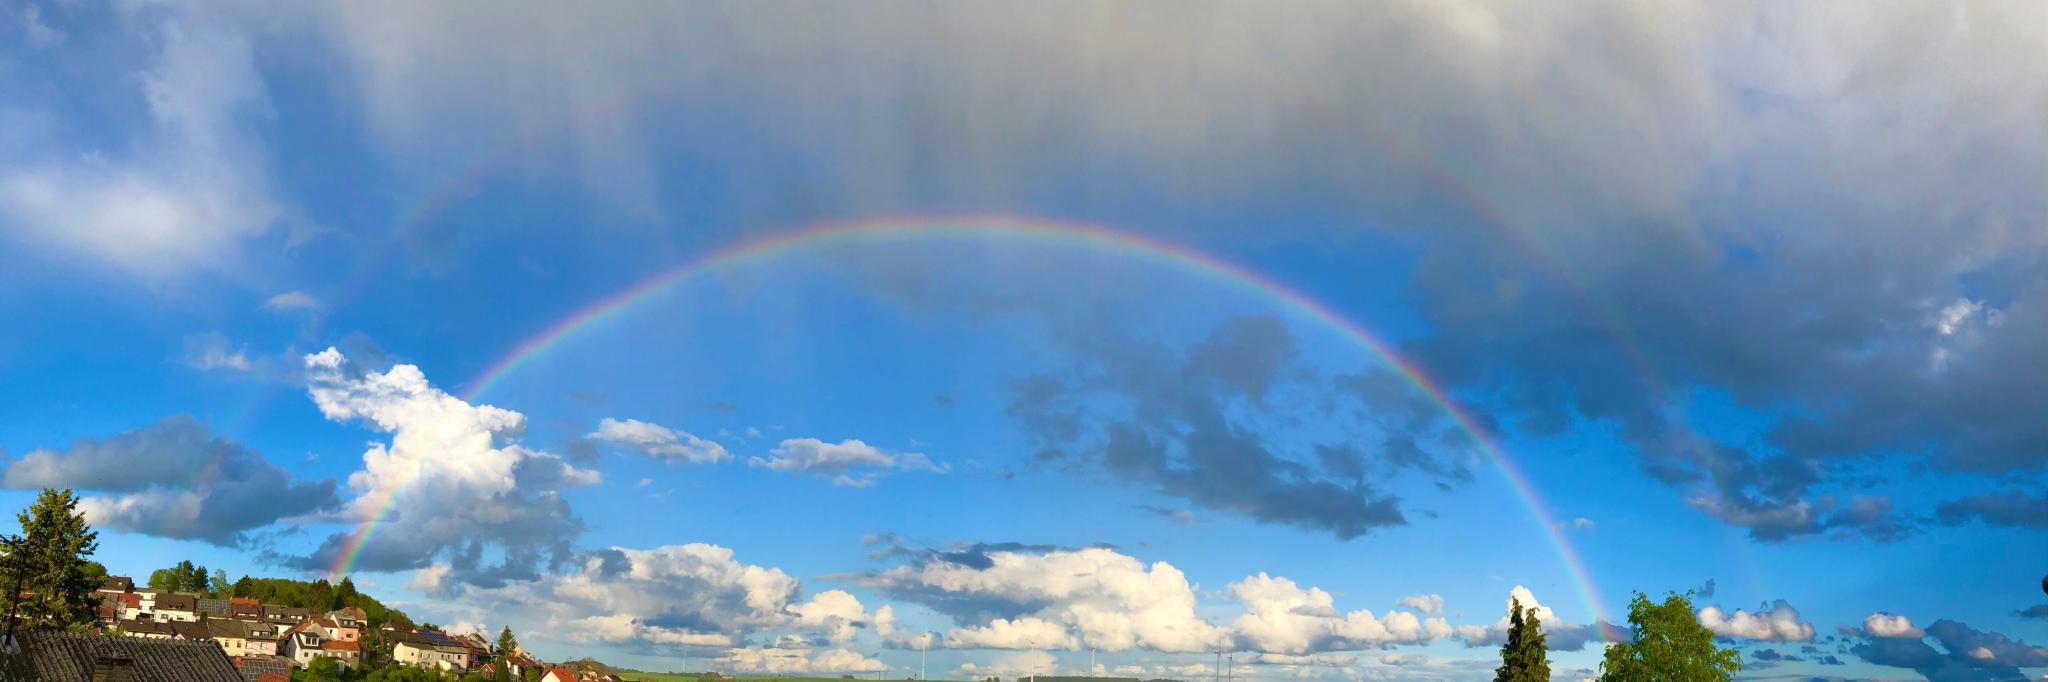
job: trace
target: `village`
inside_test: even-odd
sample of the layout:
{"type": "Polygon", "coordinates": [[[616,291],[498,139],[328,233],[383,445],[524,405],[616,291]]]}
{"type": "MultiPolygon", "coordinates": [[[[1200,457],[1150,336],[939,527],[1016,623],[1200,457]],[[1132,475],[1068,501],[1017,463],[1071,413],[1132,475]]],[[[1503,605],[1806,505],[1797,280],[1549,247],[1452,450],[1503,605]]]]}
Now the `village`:
{"type": "Polygon", "coordinates": [[[321,659],[330,659],[338,668],[354,670],[395,665],[456,674],[478,673],[482,678],[545,682],[621,682],[617,675],[547,664],[520,647],[501,652],[480,633],[454,634],[401,621],[383,623],[373,629],[365,610],[351,605],[322,613],[301,607],[266,604],[252,597],[212,598],[200,593],[136,587],[131,577],[109,576],[98,589],[100,629],[106,634],[148,639],[209,642],[217,646],[247,682],[290,682],[293,670],[310,668],[321,659]]]}

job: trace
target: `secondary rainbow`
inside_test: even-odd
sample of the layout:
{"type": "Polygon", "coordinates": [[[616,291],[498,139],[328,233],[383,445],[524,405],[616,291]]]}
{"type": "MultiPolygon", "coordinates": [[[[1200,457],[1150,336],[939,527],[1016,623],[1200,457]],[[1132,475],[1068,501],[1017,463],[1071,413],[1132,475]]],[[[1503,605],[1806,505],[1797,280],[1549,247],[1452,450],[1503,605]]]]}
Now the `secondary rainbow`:
{"type": "MultiPolygon", "coordinates": [[[[469,386],[463,397],[474,402],[505,377],[582,330],[622,314],[663,292],[718,268],[776,258],[801,248],[861,240],[911,239],[948,236],[980,236],[1042,240],[1099,249],[1163,263],[1278,301],[1297,313],[1340,332],[1433,402],[1503,475],[1558,556],[1592,617],[1604,617],[1605,611],[1584,564],[1527,478],[1480,424],[1444,388],[1416,366],[1399,356],[1387,342],[1322,302],[1258,272],[1182,245],[1142,234],[1095,225],[1004,215],[966,215],[958,216],[894,216],[822,224],[738,243],[650,276],[636,284],[582,308],[524,340],[487,367],[469,386]]],[[[402,488],[377,503],[345,547],[332,572],[346,575],[371,539],[402,488]]]]}

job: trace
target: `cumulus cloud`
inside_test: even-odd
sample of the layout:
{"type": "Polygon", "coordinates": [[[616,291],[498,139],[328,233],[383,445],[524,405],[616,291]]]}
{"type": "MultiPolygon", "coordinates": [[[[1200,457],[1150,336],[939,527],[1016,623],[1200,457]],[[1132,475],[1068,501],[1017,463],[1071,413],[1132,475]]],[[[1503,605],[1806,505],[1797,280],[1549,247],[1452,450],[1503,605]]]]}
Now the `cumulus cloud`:
{"type": "Polygon", "coordinates": [[[1444,600],[1440,595],[1432,594],[1417,594],[1402,598],[1398,603],[1402,605],[1421,613],[1431,615],[1440,615],[1443,611],[1444,600]]]}
{"type": "Polygon", "coordinates": [[[247,532],[287,518],[327,511],[339,506],[334,480],[302,481],[240,444],[215,434],[191,416],[180,415],[103,439],[79,439],[64,451],[36,449],[9,463],[0,483],[10,488],[60,487],[121,494],[86,497],[80,506],[93,524],[119,531],[171,538],[200,540],[224,546],[239,546],[247,539],[247,532]]]}
{"type": "MultiPolygon", "coordinates": [[[[116,16],[155,47],[140,74],[108,75],[113,87],[139,86],[139,91],[120,93],[141,104],[151,125],[102,149],[45,144],[24,149],[5,149],[0,174],[0,227],[10,228],[40,243],[80,253],[149,277],[173,274],[193,266],[219,263],[247,237],[264,231],[284,214],[270,198],[260,138],[248,131],[248,119],[269,113],[268,99],[249,39],[230,21],[186,6],[167,6],[155,11],[123,11],[116,16]]],[[[54,120],[70,119],[56,104],[45,116],[54,120]]],[[[29,33],[49,41],[60,35],[46,28],[29,33]]],[[[40,16],[32,6],[25,19],[40,27],[40,16]]]]}
{"type": "Polygon", "coordinates": [[[1546,644],[1553,651],[1578,651],[1588,644],[1601,641],[1600,630],[1605,624],[1577,625],[1565,623],[1547,606],[1540,603],[1527,587],[1516,585],[1502,603],[1502,617],[1491,625],[1460,625],[1454,629],[1457,636],[1469,647],[1495,647],[1505,643],[1511,623],[1507,614],[1513,604],[1519,603],[1527,614],[1533,614],[1539,619],[1546,634],[1546,644]]]}
{"type": "Polygon", "coordinates": [[[888,452],[859,440],[843,440],[837,443],[829,443],[813,438],[785,439],[765,457],[750,457],[749,465],[782,472],[806,474],[830,478],[835,485],[862,487],[870,486],[885,471],[918,471],[944,473],[949,468],[934,464],[925,454],[912,452],[900,453],[888,452]]]}
{"type": "Polygon", "coordinates": [[[885,663],[846,649],[813,650],[802,648],[734,648],[711,661],[711,665],[722,672],[777,674],[808,673],[826,674],[882,672],[891,669],[885,663]]]}
{"type": "Polygon", "coordinates": [[[2032,645],[1999,633],[1981,631],[1956,621],[1938,620],[1926,628],[1925,634],[1940,644],[1940,648],[1932,647],[1922,637],[1875,637],[1852,646],[1849,651],[1870,664],[1911,669],[1936,682],[1952,682],[2027,679],[2020,669],[2048,667],[2048,647],[2032,645]]]}
{"type": "Polygon", "coordinates": [[[620,420],[607,417],[600,422],[598,429],[585,437],[633,449],[650,456],[660,457],[671,462],[714,463],[728,459],[732,456],[718,443],[656,424],[630,419],[620,420]]]}
{"type": "Polygon", "coordinates": [[[1015,651],[998,654],[981,663],[970,661],[963,663],[952,671],[957,676],[979,678],[994,677],[1013,678],[1056,674],[1059,670],[1059,660],[1051,654],[1043,651],[1015,651]]]}
{"type": "Polygon", "coordinates": [[[501,588],[467,587],[455,593],[456,598],[528,608],[543,621],[573,639],[584,641],[733,646],[748,634],[789,624],[800,581],[778,569],[736,562],[730,549],[700,543],[643,549],[616,547],[595,551],[564,573],[546,575],[533,582],[511,584],[501,588]]]}
{"type": "MultiPolygon", "coordinates": [[[[831,590],[816,594],[810,601],[787,608],[795,618],[794,628],[820,633],[832,642],[841,643],[852,640],[862,628],[868,626],[871,619],[859,601],[851,594],[841,590],[831,590]]],[[[878,612],[872,619],[878,621],[886,616],[878,612]]],[[[893,610],[886,617],[893,622],[893,610]]]]}
{"type": "MultiPolygon", "coordinates": [[[[381,530],[363,546],[355,565],[363,571],[417,569],[439,562],[450,564],[455,581],[487,584],[536,579],[542,566],[561,566],[574,558],[569,544],[584,528],[560,494],[561,489],[598,483],[598,473],[578,468],[558,456],[517,443],[527,423],[520,413],[488,405],[473,405],[432,386],[417,366],[400,363],[381,373],[355,366],[339,351],[332,348],[304,357],[309,393],[325,417],[338,422],[357,423],[390,436],[390,441],[373,441],[363,455],[363,468],[349,476],[348,485],[357,495],[342,512],[342,517],[357,521],[381,518],[381,530]],[[492,566],[483,561],[487,548],[500,559],[492,566]]],[[[351,533],[330,535],[311,555],[290,560],[307,568],[329,566],[349,545],[351,533]]]]}
{"type": "Polygon", "coordinates": [[[997,648],[1089,647],[1111,652],[1142,648],[1166,652],[1204,652],[1227,640],[1227,631],[1196,616],[1196,594],[1183,573],[1164,561],[1149,565],[1108,548],[1060,549],[1014,547],[981,548],[962,554],[934,553],[869,576],[868,581],[892,597],[929,607],[964,623],[945,636],[949,645],[997,648]]]}
{"type": "Polygon", "coordinates": [[[1018,650],[1073,649],[1078,648],[1078,640],[1064,625],[1039,618],[1026,616],[1014,620],[997,618],[984,625],[955,628],[945,635],[944,647],[960,649],[1014,649],[1018,650]]]}
{"type": "Polygon", "coordinates": [[[1866,617],[1863,622],[1863,630],[1868,636],[1875,637],[1906,638],[1919,638],[1924,635],[1923,631],[1913,626],[1907,616],[1878,612],[1866,617]]]}
{"type": "MultiPolygon", "coordinates": [[[[562,571],[546,573],[531,581],[483,586],[448,580],[449,566],[436,564],[415,572],[416,587],[455,604],[475,606],[499,617],[514,617],[571,642],[599,643],[660,650],[682,647],[734,647],[741,651],[753,637],[781,634],[771,652],[734,653],[750,664],[787,666],[843,663],[785,651],[811,648],[809,634],[822,644],[845,646],[865,629],[894,630],[894,610],[885,605],[871,613],[851,593],[830,589],[803,600],[800,580],[776,568],[743,563],[728,548],[694,543],[645,549],[612,547],[589,552],[562,571]]],[[[763,668],[760,672],[791,672],[800,668],[763,668]]],[[[754,668],[725,668],[735,672],[754,668]]]]}
{"type": "Polygon", "coordinates": [[[1424,619],[1406,611],[1391,611],[1378,618],[1369,609],[1340,614],[1334,607],[1332,595],[1318,588],[1304,589],[1287,579],[1261,573],[1230,584],[1227,592],[1246,609],[1231,625],[1243,649],[1296,655],[1327,651],[1352,650],[1399,644],[1426,644],[1452,635],[1452,628],[1441,618],[1424,619]]]}
{"type": "Polygon", "coordinates": [[[1814,630],[1811,624],[1799,620],[1800,613],[1785,600],[1779,599],[1752,613],[1738,609],[1730,613],[1717,606],[1708,606],[1698,611],[1697,618],[1701,625],[1721,637],[1765,641],[1803,642],[1813,640],[1814,630]]]}

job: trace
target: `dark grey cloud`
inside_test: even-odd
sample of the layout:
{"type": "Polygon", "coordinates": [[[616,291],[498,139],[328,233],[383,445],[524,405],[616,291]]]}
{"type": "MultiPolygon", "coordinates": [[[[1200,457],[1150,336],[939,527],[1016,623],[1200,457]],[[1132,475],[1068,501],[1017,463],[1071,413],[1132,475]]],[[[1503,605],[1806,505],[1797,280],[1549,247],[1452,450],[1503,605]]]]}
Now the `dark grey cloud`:
{"type": "Polygon", "coordinates": [[[2037,604],[2015,612],[2015,615],[2027,619],[2035,619],[2048,620],[2048,604],[2037,604]]]}
{"type": "Polygon", "coordinates": [[[191,416],[180,415],[102,439],[79,439],[64,451],[34,450],[9,463],[1,483],[10,488],[60,487],[115,494],[88,497],[82,506],[93,524],[114,530],[178,539],[193,539],[229,547],[245,545],[250,532],[288,518],[330,511],[339,506],[335,480],[303,481],[238,443],[217,435],[191,416]]]}
{"type": "Polygon", "coordinates": [[[1980,631],[1955,621],[1941,620],[1926,627],[1926,635],[1941,644],[1939,650],[1920,638],[1872,638],[1851,647],[1851,653],[1867,662],[1877,665],[1912,669],[1934,682],[1957,682],[2026,679],[2020,668],[2048,667],[2048,647],[2031,645],[1997,633],[1980,631]]]}
{"type": "Polygon", "coordinates": [[[1943,524],[1958,525],[1972,521],[1981,521],[1985,525],[2035,529],[2048,529],[2048,497],[2031,496],[2017,491],[1974,496],[1942,503],[1936,509],[1936,516],[1943,524]]]}
{"type": "Polygon", "coordinates": [[[1437,412],[1420,413],[1412,387],[1388,385],[1380,372],[1328,380],[1302,362],[1294,335],[1278,318],[1246,315],[1221,321],[1204,339],[1181,351],[1135,342],[1095,326],[1067,339],[1080,359],[1075,370],[1061,375],[1031,375],[1013,381],[1009,414],[1063,470],[1087,476],[1100,476],[1205,508],[1352,539],[1380,527],[1408,523],[1398,497],[1381,490],[1392,479],[1409,472],[1441,483],[1471,480],[1464,463],[1434,451],[1448,449],[1437,412]],[[1361,434],[1358,441],[1282,446],[1277,425],[1298,425],[1304,420],[1327,420],[1341,431],[1361,434]],[[1333,384],[1349,387],[1348,391],[1328,391],[1333,384]]]}

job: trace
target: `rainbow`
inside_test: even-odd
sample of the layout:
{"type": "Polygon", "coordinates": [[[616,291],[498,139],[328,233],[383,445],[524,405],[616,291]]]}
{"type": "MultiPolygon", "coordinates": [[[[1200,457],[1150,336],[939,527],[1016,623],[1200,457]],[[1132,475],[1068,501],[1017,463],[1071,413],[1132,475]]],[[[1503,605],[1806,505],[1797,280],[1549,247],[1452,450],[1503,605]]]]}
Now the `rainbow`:
{"type": "MultiPolygon", "coordinates": [[[[473,402],[509,375],[582,330],[625,313],[662,292],[722,267],[767,261],[806,247],[866,240],[903,239],[953,235],[1030,239],[1102,250],[1161,263],[1271,299],[1342,334],[1435,404],[1503,475],[1563,565],[1591,617],[1598,619],[1606,613],[1587,569],[1532,484],[1475,418],[1429,375],[1397,354],[1390,344],[1326,304],[1258,272],[1182,245],[1142,234],[1095,225],[1004,215],[883,217],[821,224],[738,243],[657,273],[621,291],[582,308],[524,340],[494,361],[469,386],[463,397],[473,402]]],[[[334,564],[331,573],[343,576],[353,567],[404,486],[398,486],[388,498],[377,501],[334,564]]]]}

